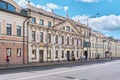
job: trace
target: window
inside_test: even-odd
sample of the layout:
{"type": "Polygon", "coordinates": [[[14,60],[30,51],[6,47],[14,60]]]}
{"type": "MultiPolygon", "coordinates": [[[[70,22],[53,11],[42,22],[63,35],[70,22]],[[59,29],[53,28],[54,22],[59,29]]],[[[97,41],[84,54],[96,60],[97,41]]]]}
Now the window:
{"type": "Polygon", "coordinates": [[[17,26],[17,36],[21,36],[21,26],[17,26]]]}
{"type": "Polygon", "coordinates": [[[56,40],[55,38],[57,44],[58,42],[58,35],[56,35],[56,40]]]}
{"type": "Polygon", "coordinates": [[[10,4],[8,4],[8,10],[13,11],[15,11],[15,7],[10,4]]]}
{"type": "Polygon", "coordinates": [[[48,34],[48,42],[51,43],[51,34],[48,34]]]}
{"type": "Polygon", "coordinates": [[[48,50],[47,56],[50,60],[51,56],[51,50],[48,50]]]}
{"type": "Polygon", "coordinates": [[[11,31],[13,31],[11,29],[12,25],[11,24],[7,24],[6,29],[6,33],[7,35],[11,35],[11,31]]]}
{"type": "Polygon", "coordinates": [[[8,56],[10,57],[11,55],[11,48],[7,48],[6,51],[8,56]]]}
{"type": "Polygon", "coordinates": [[[51,23],[52,22],[48,21],[48,27],[51,27],[51,23]]]}
{"type": "Polygon", "coordinates": [[[32,41],[35,41],[35,31],[32,31],[32,41]]]}
{"type": "Polygon", "coordinates": [[[67,45],[69,45],[69,37],[67,37],[67,45]]]}
{"type": "Polygon", "coordinates": [[[64,44],[64,36],[62,36],[62,44],[64,44]]]}
{"type": "Polygon", "coordinates": [[[20,57],[21,55],[21,49],[19,47],[17,50],[17,56],[20,57]]]}
{"type": "Polygon", "coordinates": [[[39,24],[42,25],[44,25],[44,20],[42,19],[41,18],[39,24]]]}
{"type": "Polygon", "coordinates": [[[61,28],[64,30],[65,30],[65,27],[61,28]]]}
{"type": "Polygon", "coordinates": [[[10,11],[15,11],[15,7],[12,5],[6,2],[2,1],[0,1],[0,8],[6,9],[10,11]]]}
{"type": "Polygon", "coordinates": [[[74,38],[72,38],[72,45],[74,45],[74,38]]]}
{"type": "Polygon", "coordinates": [[[43,32],[40,32],[40,42],[43,42],[43,32]]]}
{"type": "Polygon", "coordinates": [[[7,6],[5,2],[0,2],[0,8],[7,9],[7,6]]]}
{"type": "Polygon", "coordinates": [[[58,58],[58,50],[56,50],[56,54],[55,58],[58,58]]]}
{"type": "Polygon", "coordinates": [[[66,31],[70,31],[70,27],[68,26],[66,26],[66,31]]]}
{"type": "Polygon", "coordinates": [[[62,56],[60,57],[64,58],[64,50],[62,50],[62,56]]]}
{"type": "Polygon", "coordinates": [[[79,54],[77,50],[77,58],[79,58],[79,54]]]}
{"type": "Polygon", "coordinates": [[[74,32],[73,28],[72,30],[71,28],[71,32],[74,32]]]}
{"type": "Polygon", "coordinates": [[[78,41],[79,42],[77,38],[77,45],[79,44],[78,41]]]}
{"type": "Polygon", "coordinates": [[[32,59],[36,59],[36,50],[34,50],[36,49],[32,50],[32,59]]]}
{"type": "Polygon", "coordinates": [[[32,17],[31,20],[32,23],[36,23],[36,18],[32,17]]]}

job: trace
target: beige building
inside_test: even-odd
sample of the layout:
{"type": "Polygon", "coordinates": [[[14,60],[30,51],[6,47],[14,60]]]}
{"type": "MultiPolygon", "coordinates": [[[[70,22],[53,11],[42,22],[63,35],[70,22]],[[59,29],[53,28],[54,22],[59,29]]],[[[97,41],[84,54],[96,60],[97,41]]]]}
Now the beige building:
{"type": "Polygon", "coordinates": [[[68,16],[66,17],[67,18],[56,15],[53,13],[45,11],[45,10],[34,7],[29,4],[28,3],[28,7],[31,12],[30,13],[31,19],[29,25],[29,41],[28,39],[29,49],[28,55],[29,53],[29,62],[38,62],[55,61],[68,60],[73,60],[75,57],[76,61],[78,59],[80,59],[81,54],[83,50],[82,43],[82,33],[80,29],[81,24],[73,21],[74,20],[69,19],[68,16]]]}

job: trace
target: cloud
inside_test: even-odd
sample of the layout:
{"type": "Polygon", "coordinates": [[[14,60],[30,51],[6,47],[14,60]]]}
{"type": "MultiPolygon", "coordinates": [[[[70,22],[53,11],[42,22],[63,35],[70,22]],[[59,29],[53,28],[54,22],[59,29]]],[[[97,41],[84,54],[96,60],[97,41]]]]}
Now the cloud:
{"type": "MultiPolygon", "coordinates": [[[[64,6],[59,6],[55,4],[51,3],[46,3],[45,5],[41,5],[37,4],[36,6],[33,2],[30,2],[31,5],[37,7],[37,8],[41,8],[47,11],[51,12],[53,10],[64,9],[64,11],[67,11],[69,7],[66,6],[62,7],[64,6]]],[[[18,5],[24,8],[28,7],[27,6],[28,1],[26,0],[14,0],[18,5]]]]}
{"type": "Polygon", "coordinates": [[[99,0],[74,0],[76,1],[87,2],[88,3],[95,2],[99,2],[99,0]]]}
{"type": "Polygon", "coordinates": [[[70,8],[67,6],[62,7],[64,8],[64,11],[66,11],[70,8]]]}
{"type": "Polygon", "coordinates": [[[56,5],[52,3],[47,3],[46,6],[47,7],[51,9],[57,9],[60,8],[56,5]]]}
{"type": "MultiPolygon", "coordinates": [[[[92,18],[88,19],[89,23],[89,26],[96,30],[101,31],[120,31],[120,16],[112,15],[108,15],[110,16],[105,16],[94,18],[92,18]]],[[[82,23],[86,24],[88,22],[86,21],[88,16],[84,15],[82,16],[78,15],[72,18],[72,19],[77,21],[78,20],[82,23]]]]}

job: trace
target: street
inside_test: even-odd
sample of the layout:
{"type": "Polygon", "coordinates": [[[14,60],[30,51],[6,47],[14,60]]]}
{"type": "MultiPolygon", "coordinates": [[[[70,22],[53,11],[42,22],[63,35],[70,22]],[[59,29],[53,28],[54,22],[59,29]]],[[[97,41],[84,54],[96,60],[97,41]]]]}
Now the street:
{"type": "Polygon", "coordinates": [[[76,64],[56,65],[36,67],[23,68],[19,69],[2,70],[0,70],[0,80],[120,80],[120,75],[119,77],[120,71],[120,61],[118,60],[110,62],[96,64],[80,65],[80,63],[76,64]]]}

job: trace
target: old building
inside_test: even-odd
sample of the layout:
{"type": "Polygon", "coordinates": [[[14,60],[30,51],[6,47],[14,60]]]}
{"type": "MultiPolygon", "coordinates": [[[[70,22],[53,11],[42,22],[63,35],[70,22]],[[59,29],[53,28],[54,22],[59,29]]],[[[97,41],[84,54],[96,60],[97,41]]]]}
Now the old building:
{"type": "Polygon", "coordinates": [[[6,56],[8,56],[10,63],[8,64],[20,64],[27,63],[27,33],[26,35],[25,30],[28,31],[26,30],[27,28],[26,24],[27,18],[26,14],[25,16],[25,11],[20,8],[13,0],[0,0],[0,65],[2,64],[6,64],[6,56]],[[24,15],[23,13],[24,11],[24,15]]]}
{"type": "Polygon", "coordinates": [[[69,16],[65,17],[67,18],[59,16],[54,14],[55,13],[45,11],[45,10],[34,7],[29,4],[28,3],[28,8],[30,11],[31,20],[29,24],[29,42],[28,40],[29,48],[29,62],[41,62],[52,61],[73,60],[73,56],[76,60],[81,58],[80,57],[80,56],[82,52],[82,34],[80,28],[78,27],[79,25],[72,20],[67,17],[69,16]]]}

